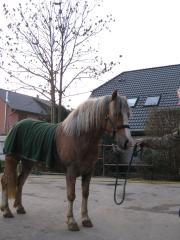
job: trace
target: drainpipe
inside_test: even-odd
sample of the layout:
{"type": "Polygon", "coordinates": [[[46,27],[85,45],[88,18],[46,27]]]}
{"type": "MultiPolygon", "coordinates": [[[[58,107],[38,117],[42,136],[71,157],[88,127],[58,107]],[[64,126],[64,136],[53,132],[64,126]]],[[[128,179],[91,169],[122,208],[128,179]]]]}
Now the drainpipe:
{"type": "Polygon", "coordinates": [[[4,120],[4,131],[6,134],[7,130],[7,106],[9,99],[8,101],[8,96],[9,92],[7,91],[6,90],[5,103],[5,107],[4,120]]]}

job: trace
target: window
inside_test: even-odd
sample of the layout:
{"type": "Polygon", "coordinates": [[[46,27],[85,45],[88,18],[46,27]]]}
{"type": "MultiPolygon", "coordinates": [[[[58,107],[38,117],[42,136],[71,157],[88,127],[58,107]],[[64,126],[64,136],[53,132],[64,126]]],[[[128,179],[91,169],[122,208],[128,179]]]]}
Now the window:
{"type": "Polygon", "coordinates": [[[131,98],[127,100],[128,102],[129,107],[135,107],[137,100],[137,98],[131,98]]]}
{"type": "Polygon", "coordinates": [[[160,98],[160,96],[154,96],[152,97],[147,97],[146,101],[144,105],[147,106],[154,106],[158,105],[160,98]]]}

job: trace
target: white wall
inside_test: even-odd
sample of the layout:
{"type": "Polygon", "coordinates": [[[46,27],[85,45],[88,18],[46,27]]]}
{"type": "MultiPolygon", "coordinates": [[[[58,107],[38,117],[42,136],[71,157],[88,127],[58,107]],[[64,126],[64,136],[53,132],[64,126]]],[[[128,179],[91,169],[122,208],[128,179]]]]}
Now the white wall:
{"type": "Polygon", "coordinates": [[[3,160],[5,159],[5,156],[3,154],[3,149],[6,136],[0,136],[0,159],[3,160]]]}

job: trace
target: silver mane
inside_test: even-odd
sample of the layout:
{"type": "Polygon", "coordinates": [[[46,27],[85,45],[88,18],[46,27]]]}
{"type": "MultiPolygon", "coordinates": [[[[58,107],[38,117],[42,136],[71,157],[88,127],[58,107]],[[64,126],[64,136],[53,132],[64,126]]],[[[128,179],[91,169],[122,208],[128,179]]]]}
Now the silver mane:
{"type": "Polygon", "coordinates": [[[110,96],[104,96],[106,97],[91,98],[79,105],[79,107],[71,112],[68,116],[62,123],[63,131],[68,135],[81,135],[81,133],[86,133],[93,129],[99,129],[101,126],[102,121],[108,111],[108,103],[110,100],[110,96]]]}
{"type": "MultiPolygon", "coordinates": [[[[63,130],[67,135],[74,136],[79,136],[83,133],[87,133],[92,130],[96,130],[96,131],[100,129],[107,113],[108,113],[110,100],[111,100],[111,96],[102,96],[104,97],[92,98],[91,98],[79,105],[79,107],[71,112],[66,119],[62,122],[62,126],[63,130]]],[[[125,102],[127,103],[127,102],[123,96],[118,96],[116,107],[116,113],[117,113],[121,112],[126,105],[125,102]]]]}

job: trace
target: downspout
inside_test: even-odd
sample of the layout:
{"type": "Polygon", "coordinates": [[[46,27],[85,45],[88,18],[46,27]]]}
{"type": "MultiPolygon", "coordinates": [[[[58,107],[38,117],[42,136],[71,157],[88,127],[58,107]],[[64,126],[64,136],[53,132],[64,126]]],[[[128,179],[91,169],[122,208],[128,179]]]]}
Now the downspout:
{"type": "Polygon", "coordinates": [[[6,134],[7,130],[7,109],[8,97],[9,93],[10,92],[6,91],[5,102],[5,106],[4,119],[4,131],[6,134]]]}

